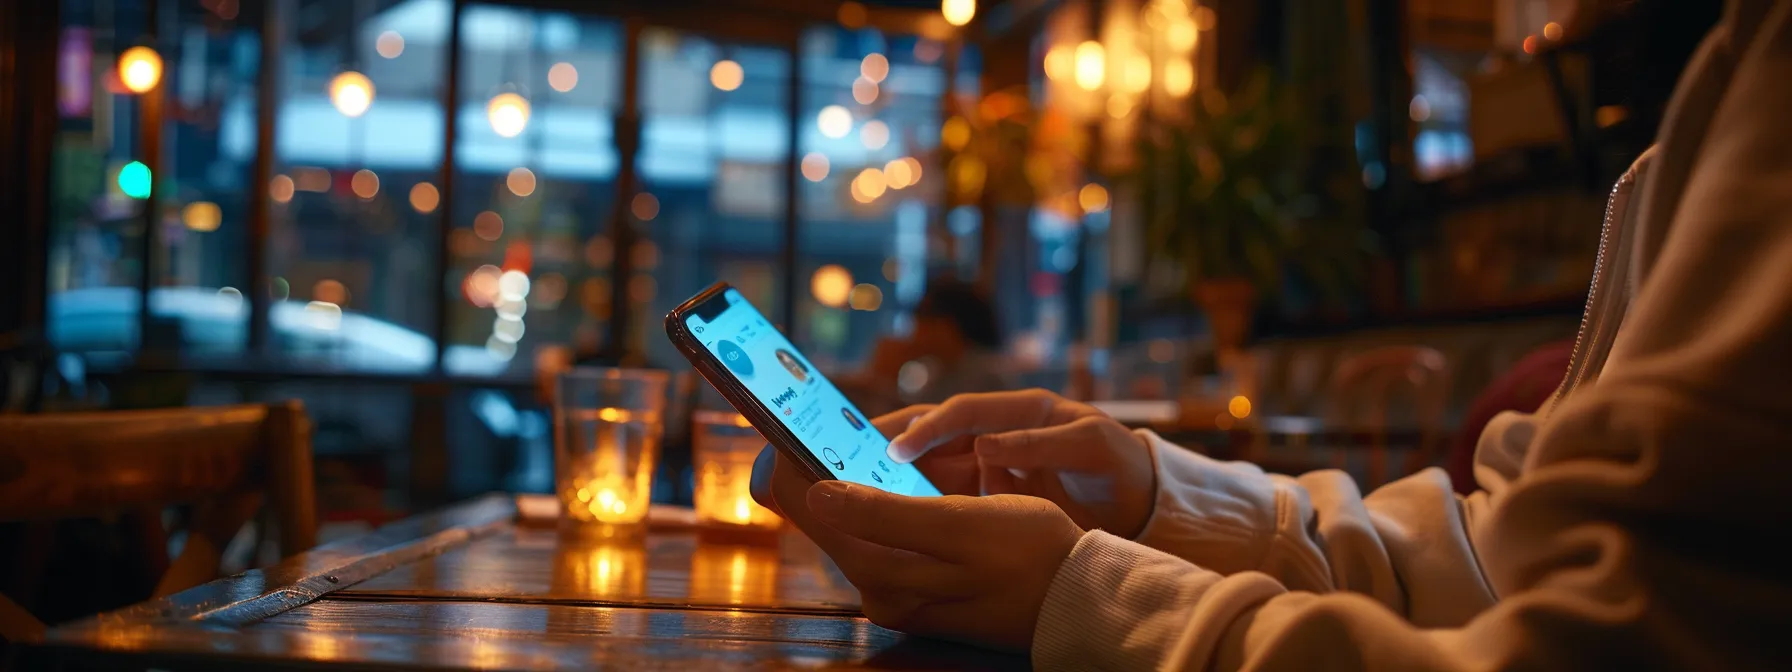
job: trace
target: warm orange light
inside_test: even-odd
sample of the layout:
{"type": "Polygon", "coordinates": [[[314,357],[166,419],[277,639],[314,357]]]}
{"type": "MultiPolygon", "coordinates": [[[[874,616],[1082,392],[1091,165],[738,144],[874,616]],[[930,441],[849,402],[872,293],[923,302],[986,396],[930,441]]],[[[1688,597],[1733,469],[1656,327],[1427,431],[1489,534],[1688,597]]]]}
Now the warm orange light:
{"type": "Polygon", "coordinates": [[[837,19],[842,26],[851,29],[857,29],[863,27],[867,20],[867,11],[863,4],[856,2],[848,1],[841,4],[837,12],[837,19]]]}
{"type": "Polygon", "coordinates": [[[1170,22],[1165,32],[1165,41],[1168,47],[1173,51],[1185,53],[1193,50],[1197,44],[1198,36],[1197,26],[1194,20],[1187,18],[1180,18],[1170,22]]]}
{"type": "Polygon", "coordinates": [[[320,301],[341,305],[348,302],[348,292],[345,286],[339,281],[332,279],[324,279],[315,283],[312,292],[313,300],[320,301]]]}
{"type": "Polygon", "coordinates": [[[548,80],[550,87],[559,92],[568,92],[576,87],[579,78],[576,66],[568,62],[559,62],[550,67],[548,74],[548,80]]]}
{"type": "Polygon", "coordinates": [[[1101,184],[1090,183],[1082,187],[1078,195],[1078,201],[1084,212],[1091,213],[1105,211],[1109,206],[1109,193],[1101,184]]]}
{"type": "Polygon", "coordinates": [[[886,191],[888,187],[887,179],[881,170],[877,168],[866,168],[860,172],[855,180],[858,184],[858,189],[868,200],[874,200],[882,196],[886,191]]]}
{"type": "Polygon", "coordinates": [[[855,79],[852,85],[852,95],[854,100],[862,105],[869,105],[875,102],[879,94],[879,87],[877,83],[865,77],[860,77],[855,79]]]}
{"type": "Polygon", "coordinates": [[[962,117],[954,116],[944,123],[941,130],[941,142],[949,149],[953,151],[962,151],[969,143],[971,136],[971,129],[968,122],[962,117]]]}
{"type": "Polygon", "coordinates": [[[495,96],[489,101],[487,110],[489,123],[498,135],[508,138],[517,136],[526,128],[531,112],[530,103],[518,93],[506,92],[495,96]]]}
{"type": "Polygon", "coordinates": [[[865,124],[860,131],[860,136],[863,146],[872,150],[881,149],[887,145],[890,139],[890,132],[888,126],[881,121],[874,120],[865,124]]]}
{"type": "Polygon", "coordinates": [[[1537,37],[1534,35],[1529,35],[1522,41],[1522,48],[1525,54],[1537,54],[1537,37]]]}
{"type": "Polygon", "coordinates": [[[1043,62],[1045,76],[1055,81],[1061,81],[1074,76],[1074,57],[1071,48],[1061,45],[1055,45],[1048,50],[1043,62]]]}
{"type": "Polygon", "coordinates": [[[839,265],[829,264],[818,268],[813,274],[811,280],[811,293],[817,301],[828,307],[839,308],[847,304],[854,282],[850,271],[839,265]]]}
{"type": "Polygon", "coordinates": [[[883,301],[883,293],[877,286],[867,283],[862,283],[853,287],[849,296],[849,304],[853,310],[868,311],[875,311],[879,309],[883,301]]]}
{"type": "Polygon", "coordinates": [[[269,191],[270,198],[277,203],[288,203],[293,197],[296,189],[294,181],[291,177],[284,175],[277,175],[270,180],[269,191]]]}
{"type": "Polygon", "coordinates": [[[131,92],[141,94],[154,89],[159,82],[163,69],[163,61],[155,50],[145,46],[136,46],[128,49],[121,54],[118,61],[117,69],[121,83],[131,92]]]}
{"type": "Polygon", "coordinates": [[[405,39],[396,31],[388,30],[381,33],[376,40],[376,52],[385,59],[393,59],[401,55],[405,47],[405,39]]]}
{"type": "Polygon", "coordinates": [[[1105,50],[1099,42],[1091,40],[1083,42],[1076,47],[1074,59],[1074,79],[1079,87],[1092,92],[1102,86],[1105,76],[1106,65],[1105,50]]]}
{"type": "Polygon", "coordinates": [[[914,183],[914,176],[907,158],[891,160],[882,168],[890,189],[903,189],[914,183]]]}
{"type": "Polygon", "coordinates": [[[860,70],[862,75],[873,83],[881,83],[889,74],[890,67],[887,57],[880,53],[872,53],[862,58],[860,70]]]}
{"type": "Polygon", "coordinates": [[[1194,88],[1195,78],[1193,67],[1188,61],[1180,59],[1168,61],[1164,66],[1163,78],[1165,92],[1174,97],[1184,97],[1190,94],[1194,88]]]}
{"type": "Polygon", "coordinates": [[[980,193],[984,185],[987,169],[983,162],[973,155],[962,155],[953,160],[949,170],[954,185],[958,192],[965,195],[972,195],[980,193]]]}
{"type": "Polygon", "coordinates": [[[718,89],[724,91],[733,91],[739,88],[744,80],[744,70],[738,62],[731,60],[722,60],[716,62],[712,67],[710,73],[710,82],[718,89]]]}
{"type": "Polygon", "coordinates": [[[529,169],[525,167],[518,167],[509,172],[506,179],[507,188],[514,194],[520,197],[525,197],[530,195],[535,191],[537,182],[535,174],[529,169]]]}
{"type": "Polygon", "coordinates": [[[1106,106],[1109,116],[1115,119],[1123,119],[1131,113],[1135,102],[1127,95],[1117,94],[1109,97],[1106,106]]]}
{"type": "Polygon", "coordinates": [[[660,204],[657,198],[653,194],[646,192],[640,192],[631,200],[631,211],[638,220],[644,222],[654,219],[660,213],[660,204]]]}
{"type": "Polygon", "coordinates": [[[943,0],[941,6],[941,12],[944,19],[953,26],[965,26],[974,18],[977,8],[976,0],[943,0]]]}
{"type": "Polygon", "coordinates": [[[331,177],[329,171],[315,167],[295,167],[293,171],[295,176],[297,189],[299,190],[317,193],[323,193],[329,191],[331,184],[331,177]]]}
{"type": "Polygon", "coordinates": [[[1228,411],[1233,417],[1242,419],[1250,415],[1252,407],[1250,400],[1244,396],[1235,396],[1228,402],[1228,411]]]}
{"type": "Polygon", "coordinates": [[[379,178],[372,170],[362,169],[353,174],[351,178],[351,190],[359,197],[363,199],[371,199],[379,192],[379,178]]]}
{"type": "Polygon", "coordinates": [[[221,209],[216,203],[205,201],[198,201],[188,204],[182,211],[182,221],[188,229],[198,232],[208,232],[217,230],[221,224],[221,209]]]}
{"type": "Polygon", "coordinates": [[[375,96],[374,86],[365,75],[354,71],[345,71],[332,79],[329,88],[329,94],[333,105],[344,115],[350,117],[359,117],[368,110],[375,96]]]}
{"type": "Polygon", "coordinates": [[[801,162],[801,173],[807,179],[813,182],[819,182],[826,178],[830,169],[830,163],[826,156],[818,152],[813,152],[804,156],[801,162]]]}
{"type": "Polygon", "coordinates": [[[480,239],[488,241],[497,241],[502,235],[504,224],[502,218],[498,213],[490,210],[479,212],[474,218],[473,227],[474,232],[480,239]]]}
{"type": "Polygon", "coordinates": [[[439,193],[432,183],[422,182],[413,186],[409,195],[409,202],[415,211],[426,214],[434,211],[439,206],[439,193]]]}
{"type": "Polygon", "coordinates": [[[1217,21],[1215,12],[1212,8],[1205,6],[1195,8],[1193,15],[1196,28],[1201,31],[1208,31],[1213,29],[1217,21]]]}
{"type": "Polygon", "coordinates": [[[1151,59],[1143,54],[1136,53],[1126,57],[1126,90],[1135,93],[1142,93],[1147,89],[1151,88],[1151,59]]]}
{"type": "Polygon", "coordinates": [[[1545,38],[1551,41],[1556,41],[1561,39],[1563,34],[1563,27],[1558,22],[1547,22],[1543,29],[1543,34],[1545,38]]]}

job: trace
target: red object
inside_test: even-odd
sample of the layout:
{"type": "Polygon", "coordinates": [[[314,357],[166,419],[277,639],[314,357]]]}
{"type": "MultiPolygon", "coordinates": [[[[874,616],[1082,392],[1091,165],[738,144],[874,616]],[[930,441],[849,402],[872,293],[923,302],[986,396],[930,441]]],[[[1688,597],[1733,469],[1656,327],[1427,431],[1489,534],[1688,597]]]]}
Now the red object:
{"type": "Polygon", "coordinates": [[[531,271],[533,260],[533,251],[530,243],[525,240],[514,240],[506,248],[504,261],[502,267],[505,271],[514,270],[527,274],[531,271]]]}
{"type": "Polygon", "coordinates": [[[1460,494],[1470,494],[1478,488],[1473,475],[1474,453],[1481,433],[1491,419],[1503,411],[1535,412],[1555,391],[1565,376],[1571,360],[1574,343],[1571,339],[1546,344],[1534,349],[1504,374],[1492,382],[1471,405],[1455,438],[1446,465],[1454,489],[1460,494]]]}

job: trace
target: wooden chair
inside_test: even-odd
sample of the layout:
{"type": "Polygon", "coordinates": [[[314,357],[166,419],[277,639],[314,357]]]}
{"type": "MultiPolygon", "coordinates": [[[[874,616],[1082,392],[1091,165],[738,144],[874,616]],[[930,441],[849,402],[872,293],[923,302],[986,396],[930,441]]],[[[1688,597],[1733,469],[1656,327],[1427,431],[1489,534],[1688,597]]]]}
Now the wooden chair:
{"type": "MultiPolygon", "coordinates": [[[[1450,389],[1445,356],[1433,348],[1417,346],[1391,346],[1356,354],[1341,361],[1328,386],[1329,391],[1323,403],[1323,418],[1327,426],[1348,428],[1370,432],[1364,486],[1369,489],[1391,479],[1387,470],[1390,448],[1389,434],[1394,428],[1417,430],[1417,444],[1408,452],[1405,466],[1393,479],[1422,469],[1434,459],[1444,434],[1444,418],[1450,389]],[[1401,425],[1397,428],[1389,410],[1402,390],[1407,391],[1409,415],[1398,419],[1401,425]]],[[[1335,467],[1343,468],[1350,450],[1338,450],[1333,457],[1335,467]]]]}
{"type": "MultiPolygon", "coordinates": [[[[265,494],[278,530],[278,549],[286,557],[315,546],[316,528],[310,421],[299,401],[278,404],[0,417],[0,521],[39,521],[142,511],[158,511],[175,504],[195,505],[185,545],[158,582],[153,595],[164,596],[216,578],[224,548],[262,506],[265,494]]],[[[45,626],[18,605],[0,595],[0,636],[9,641],[37,641],[45,626]]]]}

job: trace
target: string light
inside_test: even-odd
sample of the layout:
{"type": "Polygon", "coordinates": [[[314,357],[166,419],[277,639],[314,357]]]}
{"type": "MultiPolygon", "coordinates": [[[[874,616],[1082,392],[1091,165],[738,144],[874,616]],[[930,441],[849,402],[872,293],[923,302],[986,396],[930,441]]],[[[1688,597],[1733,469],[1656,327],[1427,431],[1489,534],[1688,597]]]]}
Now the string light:
{"type": "Polygon", "coordinates": [[[376,52],[385,59],[394,59],[401,55],[405,47],[405,40],[397,31],[388,30],[381,33],[376,40],[376,52]]]}
{"type": "Polygon", "coordinates": [[[1091,40],[1083,42],[1076,47],[1074,59],[1074,79],[1078,86],[1086,90],[1093,91],[1098,89],[1102,86],[1106,71],[1105,50],[1099,42],[1091,40]]]}
{"type": "Polygon", "coordinates": [[[823,135],[832,139],[844,138],[851,131],[852,123],[852,116],[850,112],[840,105],[830,105],[821,109],[817,118],[818,128],[823,135]]]}
{"type": "Polygon", "coordinates": [[[813,182],[819,182],[826,178],[830,170],[830,163],[826,156],[818,152],[813,152],[804,156],[801,162],[801,172],[805,178],[813,182]]]}
{"type": "Polygon", "coordinates": [[[890,67],[887,57],[880,53],[872,53],[862,58],[860,70],[862,75],[874,83],[881,83],[888,75],[890,67]]]}
{"type": "Polygon", "coordinates": [[[576,67],[568,62],[559,62],[550,67],[548,74],[548,80],[550,87],[559,92],[568,92],[577,86],[578,78],[578,72],[576,67]]]}

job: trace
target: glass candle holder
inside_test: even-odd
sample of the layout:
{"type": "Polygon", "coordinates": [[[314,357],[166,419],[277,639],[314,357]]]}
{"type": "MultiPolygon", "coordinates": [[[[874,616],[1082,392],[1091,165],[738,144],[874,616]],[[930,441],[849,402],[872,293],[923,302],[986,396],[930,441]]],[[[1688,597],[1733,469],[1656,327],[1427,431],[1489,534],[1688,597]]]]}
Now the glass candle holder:
{"type": "Polygon", "coordinates": [[[609,526],[633,526],[642,522],[648,512],[654,472],[663,430],[661,416],[665,404],[668,373],[661,371],[624,369],[582,368],[563,373],[557,380],[555,396],[556,437],[555,460],[556,487],[564,512],[561,524],[613,533],[609,526]]]}
{"type": "Polygon", "coordinates": [[[701,411],[694,414],[693,460],[696,476],[694,498],[696,515],[700,525],[729,528],[775,530],[783,521],[777,514],[753,501],[750,490],[753,464],[766,442],[741,414],[733,412],[701,411]]]}

